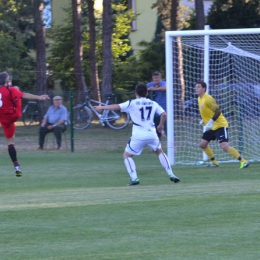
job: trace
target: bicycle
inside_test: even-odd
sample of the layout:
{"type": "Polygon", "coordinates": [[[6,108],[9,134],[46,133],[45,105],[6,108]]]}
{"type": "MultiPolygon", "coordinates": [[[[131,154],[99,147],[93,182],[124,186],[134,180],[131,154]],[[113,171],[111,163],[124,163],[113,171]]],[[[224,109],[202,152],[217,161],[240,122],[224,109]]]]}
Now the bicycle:
{"type": "Polygon", "coordinates": [[[78,130],[82,130],[88,128],[91,123],[93,119],[93,113],[97,116],[102,126],[108,126],[113,129],[117,130],[122,129],[127,126],[130,120],[130,117],[128,113],[124,113],[119,111],[109,110],[104,110],[101,112],[97,111],[92,104],[104,105],[108,105],[110,101],[114,96],[114,94],[110,94],[106,95],[107,101],[104,103],[90,98],[89,95],[91,88],[89,88],[85,93],[85,102],[77,105],[73,107],[73,121],[74,125],[73,128],[78,130]]]}
{"type": "Polygon", "coordinates": [[[37,102],[33,101],[28,101],[24,108],[23,107],[22,115],[22,119],[24,126],[30,126],[34,123],[39,123],[39,115],[38,106],[37,102]]]}

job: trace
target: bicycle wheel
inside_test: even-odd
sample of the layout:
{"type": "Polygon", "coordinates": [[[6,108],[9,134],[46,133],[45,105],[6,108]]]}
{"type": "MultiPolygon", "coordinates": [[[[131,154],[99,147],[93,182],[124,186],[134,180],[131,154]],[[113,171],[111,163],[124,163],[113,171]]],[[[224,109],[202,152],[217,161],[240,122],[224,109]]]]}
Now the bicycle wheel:
{"type": "Polygon", "coordinates": [[[78,105],[73,108],[73,128],[78,130],[82,130],[87,128],[91,123],[93,116],[92,112],[91,111],[88,107],[79,105],[78,105]]]}
{"type": "Polygon", "coordinates": [[[124,113],[119,111],[109,110],[105,110],[103,114],[103,116],[105,112],[105,116],[106,124],[111,128],[117,130],[124,129],[122,128],[126,127],[130,120],[130,117],[128,113],[124,113]]]}
{"type": "Polygon", "coordinates": [[[39,114],[37,104],[36,102],[29,102],[24,108],[23,110],[22,117],[23,122],[25,126],[30,126],[34,123],[39,123],[38,118],[39,118],[39,114]]]}

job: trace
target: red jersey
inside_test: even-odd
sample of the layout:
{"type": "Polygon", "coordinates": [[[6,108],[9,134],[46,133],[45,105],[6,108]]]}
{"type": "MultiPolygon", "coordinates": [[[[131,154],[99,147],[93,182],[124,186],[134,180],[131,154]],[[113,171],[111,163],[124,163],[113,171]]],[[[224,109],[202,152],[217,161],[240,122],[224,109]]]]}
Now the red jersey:
{"type": "Polygon", "coordinates": [[[21,98],[23,94],[24,93],[18,90],[14,87],[10,87],[2,86],[0,88],[0,117],[5,117],[12,114],[15,114],[20,117],[22,113],[22,102],[21,98]]]}

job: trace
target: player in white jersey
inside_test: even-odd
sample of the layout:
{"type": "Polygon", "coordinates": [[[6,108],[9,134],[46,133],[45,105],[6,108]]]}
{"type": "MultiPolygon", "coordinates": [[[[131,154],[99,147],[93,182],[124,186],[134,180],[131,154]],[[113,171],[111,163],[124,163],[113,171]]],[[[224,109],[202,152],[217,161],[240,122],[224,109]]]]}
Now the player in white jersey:
{"type": "Polygon", "coordinates": [[[140,182],[136,170],[136,166],[132,156],[136,155],[140,155],[142,151],[146,145],[150,147],[157,155],[162,165],[166,171],[168,175],[169,179],[175,183],[179,182],[180,180],[173,172],[170,165],[166,154],[163,152],[160,141],[157,135],[155,126],[154,121],[154,116],[156,112],[160,117],[160,122],[158,126],[157,125],[157,130],[161,133],[164,128],[164,124],[166,119],[166,113],[160,105],[154,101],[147,98],[148,91],[145,84],[138,84],[135,89],[136,99],[130,100],[123,103],[103,106],[94,106],[98,110],[103,110],[107,109],[112,110],[120,110],[123,112],[129,113],[132,121],[133,122],[132,135],[125,148],[123,156],[125,165],[128,173],[130,177],[130,181],[128,185],[138,185],[140,182]]]}

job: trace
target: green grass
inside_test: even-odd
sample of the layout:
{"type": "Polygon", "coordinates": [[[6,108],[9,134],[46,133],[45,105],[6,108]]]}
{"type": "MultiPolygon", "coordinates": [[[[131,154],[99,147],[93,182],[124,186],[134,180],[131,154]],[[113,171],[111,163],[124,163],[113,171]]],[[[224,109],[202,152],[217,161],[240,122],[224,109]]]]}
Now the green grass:
{"type": "MultiPolygon", "coordinates": [[[[51,149],[44,151],[31,151],[25,147],[17,146],[19,159],[24,173],[23,178],[15,178],[7,152],[2,148],[0,160],[1,169],[0,182],[0,260],[58,259],[71,260],[81,259],[98,260],[108,259],[115,260],[165,260],[169,259],[206,260],[211,259],[260,260],[259,242],[260,238],[259,206],[260,196],[259,163],[252,163],[248,169],[238,170],[239,163],[223,164],[217,169],[194,166],[179,166],[173,167],[175,173],[181,178],[181,183],[175,184],[170,182],[155,155],[146,150],[141,156],[135,158],[141,185],[130,187],[126,186],[129,180],[122,159],[123,145],[120,149],[114,145],[114,141],[128,138],[123,131],[110,132],[110,141],[105,138],[95,131],[83,131],[79,134],[85,134],[90,147],[94,146],[95,138],[99,137],[99,142],[106,141],[107,149],[78,149],[73,153],[66,151],[59,152],[51,149]]],[[[22,134],[19,129],[17,136],[21,138],[22,134]]],[[[35,135],[30,138],[37,139],[35,135]]]]}

